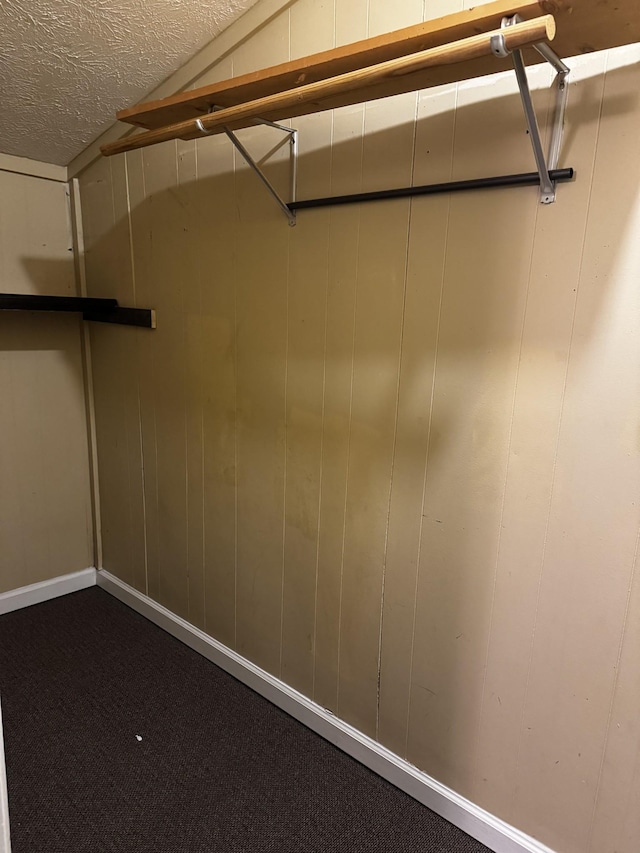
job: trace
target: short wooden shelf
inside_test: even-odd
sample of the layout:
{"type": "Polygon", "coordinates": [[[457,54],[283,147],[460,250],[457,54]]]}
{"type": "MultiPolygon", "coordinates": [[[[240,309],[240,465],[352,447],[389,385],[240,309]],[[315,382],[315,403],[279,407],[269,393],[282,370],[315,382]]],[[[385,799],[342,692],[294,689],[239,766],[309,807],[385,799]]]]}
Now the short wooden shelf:
{"type": "MultiPolygon", "coordinates": [[[[553,15],[553,34],[546,28],[556,53],[564,58],[640,41],[640,3],[636,0],[499,0],[478,7],[228,80],[119,111],[117,118],[147,131],[103,146],[103,154],[109,155],[174,138],[191,139],[209,133],[249,126],[259,118],[274,121],[494,73],[509,67],[489,49],[489,35],[500,29],[502,18],[518,14],[528,23],[553,15]],[[380,75],[371,74],[373,68],[381,69],[380,75]]],[[[506,37],[513,40],[511,47],[527,47],[545,37],[539,28],[518,41],[513,32],[506,37]]],[[[527,65],[544,61],[534,50],[525,51],[527,65]]]]}

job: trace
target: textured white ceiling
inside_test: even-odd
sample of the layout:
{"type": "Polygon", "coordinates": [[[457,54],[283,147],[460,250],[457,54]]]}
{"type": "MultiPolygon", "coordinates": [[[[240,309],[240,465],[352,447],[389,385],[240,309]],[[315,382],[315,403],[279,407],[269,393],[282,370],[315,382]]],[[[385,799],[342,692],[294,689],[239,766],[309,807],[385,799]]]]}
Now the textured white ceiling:
{"type": "Polygon", "coordinates": [[[253,4],[257,0],[0,0],[0,151],[64,166],[113,121],[116,110],[137,102],[253,4]]]}

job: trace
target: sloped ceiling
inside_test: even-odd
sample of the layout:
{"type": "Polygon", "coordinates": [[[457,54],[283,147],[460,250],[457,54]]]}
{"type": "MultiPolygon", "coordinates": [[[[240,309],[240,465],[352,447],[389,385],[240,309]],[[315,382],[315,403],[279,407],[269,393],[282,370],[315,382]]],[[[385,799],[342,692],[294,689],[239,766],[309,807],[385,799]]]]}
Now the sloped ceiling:
{"type": "Polygon", "coordinates": [[[0,152],[65,166],[113,121],[116,110],[137,102],[251,6],[257,0],[0,0],[0,152]]]}

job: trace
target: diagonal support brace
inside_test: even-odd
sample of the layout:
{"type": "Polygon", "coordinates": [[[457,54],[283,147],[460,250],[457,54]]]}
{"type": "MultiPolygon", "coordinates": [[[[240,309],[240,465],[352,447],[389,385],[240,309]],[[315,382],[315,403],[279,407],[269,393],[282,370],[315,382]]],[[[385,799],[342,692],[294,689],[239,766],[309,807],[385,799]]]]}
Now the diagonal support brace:
{"type": "MultiPolygon", "coordinates": [[[[283,199],[244,145],[232,130],[225,128],[225,133],[245,161],[256,174],[283,213],[287,218],[290,226],[296,226],[296,214],[283,199]]],[[[297,171],[297,130],[292,128],[262,119],[256,119],[255,124],[265,125],[289,134],[290,158],[291,167],[290,174],[290,192],[292,201],[296,201],[297,171]]],[[[201,121],[197,118],[196,123],[202,133],[208,135],[208,132],[201,121]]]]}
{"type": "MultiPolygon", "coordinates": [[[[521,50],[515,50],[511,53],[535,160],[540,179],[541,203],[548,204],[555,202],[555,184],[550,177],[549,172],[557,168],[562,139],[568,91],[568,77],[569,69],[546,43],[533,45],[540,55],[556,69],[556,99],[554,119],[550,141],[548,158],[545,157],[527,78],[526,70],[521,50]]],[[[508,55],[503,36],[497,35],[491,39],[492,50],[496,56],[504,57],[508,55]]],[[[503,19],[501,26],[505,27],[518,23],[522,20],[517,14],[503,19]]]]}

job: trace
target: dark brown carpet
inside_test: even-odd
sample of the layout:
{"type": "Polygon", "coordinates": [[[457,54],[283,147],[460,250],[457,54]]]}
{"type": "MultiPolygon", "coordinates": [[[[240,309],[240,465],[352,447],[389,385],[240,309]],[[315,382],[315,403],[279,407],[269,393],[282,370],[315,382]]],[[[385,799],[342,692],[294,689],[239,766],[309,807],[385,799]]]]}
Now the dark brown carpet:
{"type": "Polygon", "coordinates": [[[345,853],[401,851],[405,853],[487,853],[487,849],[366,769],[203,658],[98,588],[94,588],[0,617],[0,689],[4,718],[13,853],[250,853],[266,851],[281,853],[345,853]]]}

